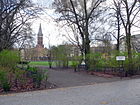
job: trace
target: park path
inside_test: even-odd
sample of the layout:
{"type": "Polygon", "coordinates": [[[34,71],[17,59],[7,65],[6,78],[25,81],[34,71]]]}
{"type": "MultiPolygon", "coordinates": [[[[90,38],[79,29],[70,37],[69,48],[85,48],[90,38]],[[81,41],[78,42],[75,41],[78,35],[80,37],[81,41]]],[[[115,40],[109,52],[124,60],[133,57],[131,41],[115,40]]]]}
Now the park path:
{"type": "Polygon", "coordinates": [[[101,77],[90,75],[84,72],[74,72],[73,70],[69,69],[49,69],[47,67],[43,66],[39,68],[44,69],[48,69],[48,73],[49,73],[48,77],[49,75],[48,80],[49,82],[54,84],[58,87],[60,88],[63,87],[69,87],[78,86],[89,85],[99,83],[111,82],[118,81],[122,81],[123,79],[118,78],[120,77],[107,78],[101,77]]]}
{"type": "Polygon", "coordinates": [[[0,95],[0,105],[140,105],[140,79],[133,79],[131,80],[119,81],[107,83],[102,83],[91,85],[81,86],[62,88],[54,89],[38,91],[28,92],[12,94],[4,95],[0,95]]]}

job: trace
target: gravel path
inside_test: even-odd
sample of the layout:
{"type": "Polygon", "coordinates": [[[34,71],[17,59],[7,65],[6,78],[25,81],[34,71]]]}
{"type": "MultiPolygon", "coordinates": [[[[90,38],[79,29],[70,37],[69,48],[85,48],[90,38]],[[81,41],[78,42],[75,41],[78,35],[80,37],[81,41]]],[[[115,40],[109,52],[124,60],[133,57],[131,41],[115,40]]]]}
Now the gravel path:
{"type": "Polygon", "coordinates": [[[21,93],[5,95],[0,95],[0,105],[140,105],[140,79],[134,79],[132,80],[120,81],[108,83],[102,83],[91,85],[81,86],[75,87],[61,88],[49,90],[38,91],[21,93]]]}
{"type": "MultiPolygon", "coordinates": [[[[69,87],[78,86],[89,85],[99,83],[112,82],[117,81],[121,81],[123,80],[118,77],[108,78],[101,77],[90,75],[84,72],[74,72],[73,70],[69,69],[65,70],[55,69],[49,69],[49,76],[48,80],[49,82],[54,84],[58,87],[69,87]]],[[[41,67],[42,69],[46,69],[46,67],[41,67]]]]}

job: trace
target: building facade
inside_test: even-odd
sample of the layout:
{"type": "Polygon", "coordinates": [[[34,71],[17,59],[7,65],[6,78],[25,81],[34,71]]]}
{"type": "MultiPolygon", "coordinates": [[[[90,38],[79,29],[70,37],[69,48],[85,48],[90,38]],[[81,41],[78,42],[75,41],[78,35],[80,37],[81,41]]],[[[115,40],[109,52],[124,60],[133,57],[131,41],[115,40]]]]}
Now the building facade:
{"type": "Polygon", "coordinates": [[[37,36],[37,44],[35,48],[34,49],[34,57],[32,57],[32,60],[38,60],[36,61],[41,60],[46,60],[47,56],[47,48],[44,48],[43,39],[43,34],[41,24],[40,24],[37,36]]]}
{"type": "Polygon", "coordinates": [[[40,24],[37,36],[37,45],[35,47],[31,48],[25,48],[25,49],[21,51],[22,59],[27,60],[31,61],[30,60],[36,61],[45,60],[47,59],[47,51],[48,53],[47,48],[44,48],[43,39],[43,35],[42,31],[41,24],[40,24]]]}
{"type": "Polygon", "coordinates": [[[43,35],[41,25],[40,23],[39,30],[37,36],[37,43],[36,47],[39,48],[44,48],[43,41],[43,35]]]}
{"type": "MultiPolygon", "coordinates": [[[[138,35],[132,35],[131,38],[131,44],[132,50],[136,51],[136,52],[140,53],[140,34],[136,34],[138,35]]],[[[126,41],[126,37],[122,37],[124,38],[121,38],[120,43],[120,51],[124,51],[122,52],[127,51],[126,41]]]]}

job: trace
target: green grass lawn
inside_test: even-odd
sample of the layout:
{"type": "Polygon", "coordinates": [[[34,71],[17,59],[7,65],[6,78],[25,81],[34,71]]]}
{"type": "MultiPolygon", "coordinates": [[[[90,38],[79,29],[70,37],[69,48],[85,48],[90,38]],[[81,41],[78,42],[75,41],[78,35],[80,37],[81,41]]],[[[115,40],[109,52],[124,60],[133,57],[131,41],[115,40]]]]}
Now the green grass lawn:
{"type": "MultiPolygon", "coordinates": [[[[35,65],[48,66],[49,66],[49,62],[47,61],[32,61],[28,64],[31,65],[33,65],[31,66],[35,65]]],[[[72,64],[71,60],[70,62],[69,60],[69,66],[73,65],[72,64]]],[[[55,62],[52,62],[52,66],[56,65],[55,62]]]]}
{"type": "MultiPolygon", "coordinates": [[[[49,62],[47,61],[33,61],[28,64],[30,65],[40,65],[45,66],[49,66],[49,62]]],[[[54,62],[52,62],[52,65],[54,65],[54,62]]]]}

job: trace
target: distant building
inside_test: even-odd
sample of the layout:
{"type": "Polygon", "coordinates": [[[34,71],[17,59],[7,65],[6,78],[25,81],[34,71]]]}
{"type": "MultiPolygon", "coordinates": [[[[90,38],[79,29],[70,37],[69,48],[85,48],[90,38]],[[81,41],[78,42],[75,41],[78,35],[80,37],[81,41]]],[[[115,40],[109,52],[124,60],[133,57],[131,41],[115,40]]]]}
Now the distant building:
{"type": "Polygon", "coordinates": [[[37,60],[35,61],[42,60],[46,60],[47,58],[47,48],[44,48],[43,41],[43,35],[42,31],[41,24],[40,24],[37,36],[37,43],[36,47],[32,48],[27,48],[23,50],[22,49],[21,56],[22,54],[22,59],[27,60],[37,60]]]}
{"type": "Polygon", "coordinates": [[[33,60],[46,60],[47,56],[47,48],[44,48],[43,41],[43,36],[41,24],[40,24],[37,36],[37,44],[35,48],[34,49],[34,57],[30,58],[33,60]]]}
{"type": "Polygon", "coordinates": [[[81,54],[80,50],[77,45],[67,44],[63,44],[65,45],[60,45],[60,46],[64,47],[65,50],[69,53],[69,57],[76,56],[80,56],[81,54]]]}
{"type": "Polygon", "coordinates": [[[91,52],[96,53],[96,52],[101,53],[109,53],[114,50],[116,49],[116,45],[114,44],[109,45],[111,46],[104,46],[98,45],[100,46],[92,47],[90,48],[91,52]]]}
{"type": "Polygon", "coordinates": [[[70,54],[71,58],[73,56],[80,56],[81,54],[80,50],[77,45],[67,44],[69,45],[65,45],[66,47],[70,49],[70,54]]]}
{"type": "MultiPolygon", "coordinates": [[[[131,42],[132,50],[133,50],[140,53],[140,34],[136,34],[138,35],[132,35],[131,38],[131,42]]],[[[126,41],[126,37],[122,37],[124,38],[121,38],[120,43],[120,51],[127,51],[126,41]]]]}
{"type": "Polygon", "coordinates": [[[43,35],[41,25],[40,23],[38,34],[37,37],[37,43],[36,48],[44,48],[43,41],[43,35]]]}

